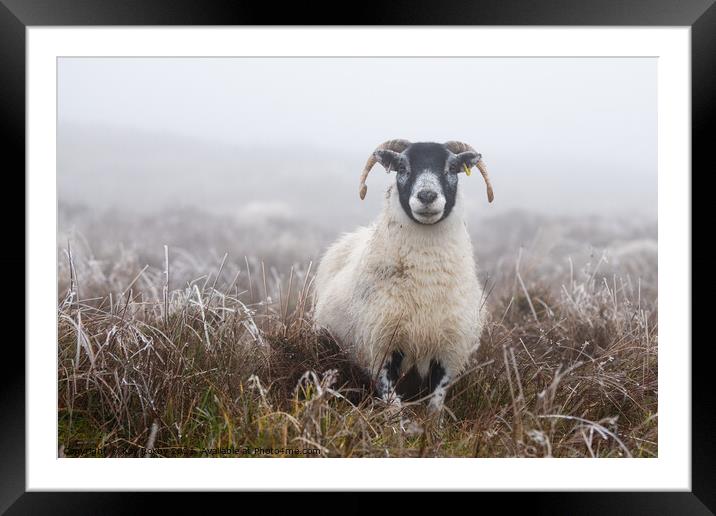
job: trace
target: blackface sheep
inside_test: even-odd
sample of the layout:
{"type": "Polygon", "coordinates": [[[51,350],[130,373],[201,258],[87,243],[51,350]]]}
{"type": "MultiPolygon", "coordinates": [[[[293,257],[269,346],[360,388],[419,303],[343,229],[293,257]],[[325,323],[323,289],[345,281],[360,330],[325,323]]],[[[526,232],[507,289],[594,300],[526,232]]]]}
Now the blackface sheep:
{"type": "Polygon", "coordinates": [[[315,322],[328,330],[356,361],[371,373],[381,397],[391,403],[400,404],[401,399],[429,396],[429,410],[440,413],[450,383],[465,367],[471,353],[477,349],[483,322],[483,292],[478,280],[472,246],[464,218],[458,174],[477,166],[486,182],[488,201],[493,201],[492,188],[481,155],[470,146],[461,142],[433,143],[411,143],[405,140],[391,140],[380,145],[369,158],[360,179],[360,198],[365,198],[367,175],[377,162],[388,171],[396,171],[396,181],[388,187],[382,212],[373,224],[343,236],[328,248],[320,263],[314,283],[315,322]]]}

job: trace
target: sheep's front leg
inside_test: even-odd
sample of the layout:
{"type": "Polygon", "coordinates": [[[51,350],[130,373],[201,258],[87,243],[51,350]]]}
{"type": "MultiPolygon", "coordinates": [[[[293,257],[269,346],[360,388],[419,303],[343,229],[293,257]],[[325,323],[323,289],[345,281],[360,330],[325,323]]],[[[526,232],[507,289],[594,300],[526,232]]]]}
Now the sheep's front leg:
{"type": "Polygon", "coordinates": [[[431,414],[440,414],[443,408],[448,388],[454,376],[437,360],[431,360],[429,370],[427,381],[428,385],[428,389],[431,394],[428,404],[428,409],[431,414]]]}
{"type": "Polygon", "coordinates": [[[380,370],[378,377],[378,392],[380,396],[386,403],[400,405],[400,398],[395,390],[396,383],[399,377],[400,369],[404,356],[401,351],[395,351],[386,360],[380,370]]]}

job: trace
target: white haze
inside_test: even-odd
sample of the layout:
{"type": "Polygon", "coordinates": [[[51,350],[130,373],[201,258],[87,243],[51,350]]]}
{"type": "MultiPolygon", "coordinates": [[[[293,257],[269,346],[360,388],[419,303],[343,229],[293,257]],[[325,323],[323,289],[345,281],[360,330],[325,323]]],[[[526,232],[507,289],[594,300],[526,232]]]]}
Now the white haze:
{"type": "Polygon", "coordinates": [[[342,228],[372,219],[378,211],[389,178],[378,165],[369,179],[367,201],[358,199],[358,175],[369,153],[382,141],[393,138],[427,141],[463,140],[478,148],[489,168],[495,191],[495,202],[488,206],[480,174],[459,177],[471,217],[482,218],[518,210],[556,216],[611,215],[655,219],[657,211],[656,140],[656,59],[649,58],[61,58],[58,67],[58,192],[60,203],[82,204],[97,212],[111,207],[121,212],[157,213],[169,206],[188,206],[240,217],[259,217],[276,214],[342,228]]]}

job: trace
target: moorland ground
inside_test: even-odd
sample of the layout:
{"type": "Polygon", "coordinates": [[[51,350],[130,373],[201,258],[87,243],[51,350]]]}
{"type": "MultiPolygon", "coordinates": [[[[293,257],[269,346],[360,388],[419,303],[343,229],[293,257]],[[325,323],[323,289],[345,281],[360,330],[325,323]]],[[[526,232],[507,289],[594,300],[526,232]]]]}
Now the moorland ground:
{"type": "Polygon", "coordinates": [[[562,220],[516,215],[479,226],[473,239],[486,295],[488,317],[479,348],[466,371],[452,386],[441,423],[427,416],[421,403],[407,403],[398,413],[373,396],[371,383],[330,337],[312,327],[310,295],[312,272],[325,244],[336,235],[287,220],[270,219],[244,226],[199,212],[169,212],[158,218],[120,217],[111,213],[90,220],[80,207],[61,207],[58,246],[58,454],[66,456],[205,456],[454,457],[652,457],[657,456],[657,302],[655,225],[596,219],[562,220]]]}

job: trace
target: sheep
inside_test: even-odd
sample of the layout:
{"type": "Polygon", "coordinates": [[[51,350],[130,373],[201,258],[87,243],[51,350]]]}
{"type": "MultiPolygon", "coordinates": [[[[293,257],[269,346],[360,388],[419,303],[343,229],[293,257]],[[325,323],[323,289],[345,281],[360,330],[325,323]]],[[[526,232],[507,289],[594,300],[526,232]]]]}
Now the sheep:
{"type": "Polygon", "coordinates": [[[396,180],[388,187],[382,212],[371,225],[342,236],[327,249],[319,264],[314,282],[314,319],[318,327],[325,328],[372,377],[380,397],[389,404],[400,406],[402,399],[427,398],[430,413],[441,413],[449,384],[464,370],[471,354],[478,348],[485,313],[482,287],[478,280],[472,245],[463,215],[463,202],[458,186],[458,174],[477,166],[485,180],[489,203],[494,199],[492,187],[480,154],[467,144],[451,141],[444,144],[428,142],[412,143],[406,140],[390,140],[377,147],[368,160],[360,178],[359,196],[364,199],[367,189],[365,179],[376,162],[388,171],[396,170],[396,180]]]}

